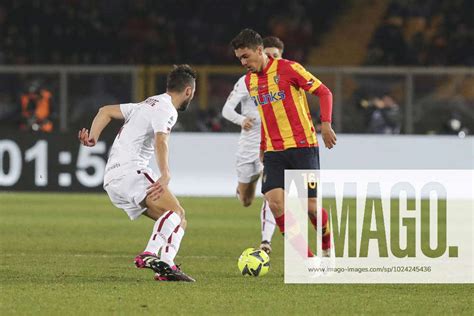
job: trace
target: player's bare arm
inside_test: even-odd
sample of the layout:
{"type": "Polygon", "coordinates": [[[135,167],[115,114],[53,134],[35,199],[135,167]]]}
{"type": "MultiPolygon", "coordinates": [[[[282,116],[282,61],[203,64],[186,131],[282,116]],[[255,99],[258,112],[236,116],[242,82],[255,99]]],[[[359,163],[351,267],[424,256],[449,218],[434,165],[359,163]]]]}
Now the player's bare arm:
{"type": "Polygon", "coordinates": [[[125,119],[120,109],[120,105],[108,105],[100,108],[93,121],[90,130],[84,128],[79,131],[78,136],[79,141],[85,146],[90,147],[94,146],[98,142],[99,137],[103,130],[109,123],[113,119],[125,119]]]}

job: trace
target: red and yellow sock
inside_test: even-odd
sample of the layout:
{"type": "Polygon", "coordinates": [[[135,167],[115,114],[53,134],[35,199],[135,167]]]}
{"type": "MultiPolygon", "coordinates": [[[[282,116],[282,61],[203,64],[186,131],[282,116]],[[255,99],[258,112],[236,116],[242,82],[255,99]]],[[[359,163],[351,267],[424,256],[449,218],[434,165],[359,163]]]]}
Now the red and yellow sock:
{"type": "MultiPolygon", "coordinates": [[[[294,237],[290,239],[290,242],[293,246],[304,259],[305,256],[310,257],[314,257],[313,253],[309,248],[303,237],[300,232],[297,232],[294,237]]],[[[284,214],[279,217],[275,218],[276,223],[279,228],[280,231],[283,235],[285,232],[285,214],[284,214]]],[[[296,223],[290,214],[288,219],[290,226],[296,226],[296,223]]],[[[293,227],[296,229],[299,227],[293,227]]]]}
{"type": "MultiPolygon", "coordinates": [[[[330,233],[330,229],[329,224],[328,215],[327,211],[323,208],[322,209],[322,249],[325,250],[329,249],[331,246],[330,233]]],[[[315,230],[317,229],[317,217],[310,216],[310,220],[315,230]]]]}

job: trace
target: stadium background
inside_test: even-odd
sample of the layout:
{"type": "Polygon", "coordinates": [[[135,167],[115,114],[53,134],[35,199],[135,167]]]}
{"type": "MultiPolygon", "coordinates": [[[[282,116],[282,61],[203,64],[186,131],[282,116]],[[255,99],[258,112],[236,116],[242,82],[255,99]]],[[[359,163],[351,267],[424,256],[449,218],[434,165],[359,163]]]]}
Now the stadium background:
{"type": "MultiPolygon", "coordinates": [[[[88,125],[101,105],[143,100],[146,96],[164,92],[166,74],[173,63],[188,63],[196,67],[199,76],[196,96],[189,111],[181,115],[173,134],[182,143],[194,143],[194,156],[216,156],[199,162],[210,178],[218,178],[228,169],[227,179],[218,195],[232,194],[235,175],[233,165],[237,134],[225,135],[239,131],[239,127],[222,118],[221,109],[236,80],[244,73],[227,43],[242,27],[253,27],[262,34],[279,36],[285,43],[285,57],[301,61],[334,92],[333,126],[343,143],[330,154],[322,153],[323,167],[335,169],[347,168],[346,153],[359,152],[358,143],[367,143],[363,160],[349,167],[415,168],[433,160],[429,168],[470,168],[472,139],[469,135],[474,131],[474,90],[473,27],[471,1],[240,1],[237,5],[232,1],[143,1],[27,1],[15,0],[0,4],[0,115],[2,142],[2,188],[33,190],[43,187],[50,190],[100,190],[101,163],[89,165],[91,155],[100,155],[103,162],[120,123],[116,122],[104,132],[105,147],[92,153],[72,141],[75,131],[88,125]],[[51,133],[34,132],[25,128],[18,132],[22,123],[20,98],[34,86],[52,93],[50,120],[54,126],[51,133]],[[397,139],[414,144],[406,135],[432,135],[428,138],[417,137],[416,143],[425,143],[427,150],[416,145],[404,159],[370,145],[371,141],[400,146],[397,139]],[[455,166],[450,166],[451,160],[443,160],[443,148],[456,141],[455,166]],[[439,147],[426,143],[433,135],[454,135],[450,138],[439,138],[439,147]],[[220,142],[219,153],[206,151],[205,143],[220,142]],[[345,133],[360,135],[360,139],[344,142],[345,133]],[[211,133],[203,138],[176,132],[211,133]],[[39,173],[46,168],[51,171],[49,177],[39,179],[39,173]],[[209,5],[215,13],[210,16],[209,5]]],[[[179,174],[190,162],[187,146],[172,146],[173,169],[179,174]]],[[[317,99],[309,96],[314,119],[319,117],[317,99]]],[[[200,193],[176,184],[174,189],[183,194],[194,195],[200,193]]],[[[212,186],[204,194],[213,195],[212,186]]],[[[188,176],[198,178],[191,170],[188,176]]]]}
{"type": "MultiPolygon", "coordinates": [[[[114,121],[104,132],[101,144],[91,150],[78,146],[76,130],[88,126],[101,105],[138,101],[164,91],[165,77],[172,64],[187,63],[196,67],[199,76],[196,96],[187,112],[181,115],[171,137],[172,188],[179,196],[234,196],[236,181],[234,163],[239,127],[223,119],[220,112],[235,82],[244,72],[229,46],[229,40],[244,27],[254,28],[264,36],[275,35],[285,42],[285,57],[301,62],[328,86],[334,94],[333,125],[340,143],[331,151],[321,149],[322,167],[328,169],[473,169],[474,155],[474,35],[473,0],[353,0],[343,1],[315,0],[170,1],[132,0],[8,0],[0,2],[0,167],[0,224],[3,228],[1,241],[4,294],[2,307],[6,312],[52,311],[44,306],[55,301],[54,290],[74,291],[88,283],[101,283],[100,273],[108,274],[88,253],[101,251],[102,247],[92,244],[92,237],[104,238],[101,229],[128,230],[135,247],[140,247],[148,223],[140,222],[131,229],[125,217],[110,205],[100,185],[107,152],[121,123],[114,121]],[[34,131],[21,116],[21,96],[36,89],[45,89],[51,93],[51,132],[34,131]],[[71,268],[59,277],[54,265],[63,258],[71,260],[70,245],[61,237],[65,235],[77,242],[71,268]],[[19,280],[48,292],[42,305],[33,297],[27,297],[15,283],[19,280]],[[86,227],[91,237],[83,240],[57,228],[76,218],[80,221],[71,229],[80,235],[86,227]],[[28,256],[38,265],[26,269],[26,277],[11,263],[28,256]],[[17,234],[22,224],[34,234],[40,234],[43,247],[17,234]],[[43,191],[96,192],[100,195],[54,195],[43,191]],[[111,223],[121,222],[118,226],[97,227],[95,217],[98,213],[111,223]],[[90,265],[95,266],[96,279],[80,279],[90,265]],[[77,205],[65,215],[60,208],[72,202],[77,205]],[[51,277],[60,284],[52,290],[45,285],[51,277]],[[19,247],[38,251],[23,250],[18,260],[14,254],[19,247]],[[17,305],[20,297],[31,306],[17,305]],[[35,279],[44,266],[44,278],[35,279]]],[[[204,258],[191,272],[211,266],[222,255],[222,266],[234,264],[236,252],[248,246],[249,236],[258,238],[257,203],[244,211],[235,200],[186,198],[184,204],[205,218],[223,216],[218,222],[228,230],[215,232],[236,241],[235,249],[223,243],[215,244],[197,230],[207,226],[190,210],[190,222],[195,221],[188,248],[184,245],[182,261],[193,263],[211,245],[219,254],[204,258]],[[231,228],[226,224],[239,214],[243,217],[231,228]]],[[[370,308],[354,302],[327,310],[335,313],[373,311],[413,312],[417,305],[427,312],[440,311],[459,313],[473,311],[468,287],[436,288],[414,288],[419,294],[403,308],[394,300],[370,308]],[[437,293],[446,292],[465,298],[445,301],[437,293]]],[[[115,235],[123,244],[105,255],[120,261],[123,269],[129,268],[130,239],[115,235]]],[[[260,294],[270,287],[280,289],[280,270],[276,269],[265,284],[252,283],[253,293],[260,294]]],[[[232,278],[232,288],[220,288],[227,298],[218,301],[222,305],[249,284],[232,278]]],[[[366,287],[360,287],[361,292],[379,296],[380,302],[395,294],[394,288],[378,288],[378,295],[366,287]]],[[[118,312],[117,304],[91,300],[96,312],[118,312]]],[[[356,287],[343,287],[339,292],[334,288],[329,291],[333,295],[351,295],[356,287]]],[[[317,98],[309,97],[313,118],[319,118],[317,98]]],[[[234,301],[230,313],[254,311],[234,301]]],[[[191,300],[197,305],[213,295],[210,290],[191,300]]],[[[219,270],[206,286],[229,275],[219,270]]],[[[80,302],[86,303],[93,294],[79,290],[80,302]]],[[[134,307],[146,308],[135,301],[121,311],[135,311],[134,307]]],[[[116,296],[115,290],[101,288],[110,300],[116,296]]],[[[76,299],[72,293],[63,300],[73,306],[76,299]]],[[[126,271],[125,279],[134,281],[135,274],[126,271]]],[[[122,287],[122,281],[110,279],[113,286],[122,287]]],[[[263,304],[272,297],[263,295],[258,301],[263,304]]],[[[280,306],[280,312],[291,311],[291,306],[280,306]]],[[[295,287],[294,291],[304,296],[305,289],[295,287]]],[[[397,294],[398,302],[411,297],[397,294]]],[[[64,302],[55,311],[68,310],[64,302]]],[[[277,251],[273,258],[278,262],[282,252],[277,251]]],[[[210,306],[208,312],[224,311],[210,306]]],[[[76,311],[88,312],[85,304],[76,311]]],[[[275,312],[262,306],[258,311],[275,312]]],[[[194,294],[188,289],[186,293],[188,300],[194,294]]],[[[256,299],[247,293],[246,300],[256,299]]]]}

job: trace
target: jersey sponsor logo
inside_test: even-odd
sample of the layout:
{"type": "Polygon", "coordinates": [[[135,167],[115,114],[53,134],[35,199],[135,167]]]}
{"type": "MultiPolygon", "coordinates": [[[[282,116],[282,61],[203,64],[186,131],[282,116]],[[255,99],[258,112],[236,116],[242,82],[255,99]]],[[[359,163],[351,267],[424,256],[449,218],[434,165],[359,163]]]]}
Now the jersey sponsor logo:
{"type": "Polygon", "coordinates": [[[144,102],[153,107],[156,103],[160,102],[159,101],[152,98],[147,98],[144,102]]]}
{"type": "Polygon", "coordinates": [[[116,163],[112,165],[106,169],[106,172],[110,172],[109,171],[120,167],[120,163],[116,163]]]}
{"type": "Polygon", "coordinates": [[[280,91],[276,92],[271,92],[263,94],[256,96],[252,96],[252,100],[253,100],[256,106],[261,105],[265,105],[273,102],[285,100],[286,96],[284,91],[280,91]]]}

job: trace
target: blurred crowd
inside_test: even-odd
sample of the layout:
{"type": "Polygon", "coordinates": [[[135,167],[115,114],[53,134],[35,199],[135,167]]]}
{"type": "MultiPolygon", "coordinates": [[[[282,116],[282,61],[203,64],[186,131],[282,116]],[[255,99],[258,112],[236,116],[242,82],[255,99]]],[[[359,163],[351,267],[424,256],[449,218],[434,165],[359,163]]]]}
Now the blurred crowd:
{"type": "Polygon", "coordinates": [[[185,61],[194,64],[209,64],[236,63],[227,43],[241,28],[250,27],[259,30],[262,34],[279,36],[286,44],[288,58],[304,61],[310,47],[318,42],[318,35],[329,27],[333,16],[340,13],[342,5],[335,1],[287,0],[203,0],[199,1],[167,0],[11,0],[0,3],[0,64],[166,64],[185,61]]]}
{"type": "MultiPolygon", "coordinates": [[[[264,35],[275,35],[285,42],[285,57],[305,63],[311,48],[318,45],[322,35],[332,27],[337,17],[358,3],[354,0],[342,1],[320,0],[203,0],[199,1],[167,0],[10,0],[0,2],[0,65],[65,64],[167,64],[187,62],[193,64],[237,64],[229,45],[229,40],[244,27],[254,28],[264,35]]],[[[425,66],[474,65],[474,0],[392,0],[369,45],[366,61],[366,65],[404,65],[425,66]]],[[[472,76],[414,77],[414,120],[416,133],[470,133],[474,128],[472,76]]],[[[398,134],[405,131],[404,109],[405,91],[403,78],[390,78],[382,80],[376,76],[356,76],[343,84],[351,92],[344,101],[345,106],[343,120],[344,132],[398,134]]],[[[5,73],[0,75],[0,125],[32,131],[47,132],[58,130],[59,77],[55,74],[41,76],[5,73]]],[[[131,79],[127,74],[89,75],[69,74],[68,79],[68,127],[73,129],[88,123],[98,106],[132,100],[131,79]]],[[[182,116],[175,130],[213,132],[237,131],[239,127],[224,120],[220,114],[220,109],[238,77],[210,76],[209,81],[209,98],[207,106],[197,104],[182,116]]]]}
{"type": "Polygon", "coordinates": [[[474,65],[474,13],[474,1],[470,0],[392,0],[388,8],[383,22],[376,31],[370,44],[365,64],[376,65],[415,65],[419,66],[426,65],[435,66],[458,65],[474,65]]]}
{"type": "Polygon", "coordinates": [[[384,93],[383,95],[361,100],[360,104],[361,108],[365,110],[367,133],[378,134],[400,134],[401,128],[401,118],[400,107],[392,96],[388,93],[384,93]]]}

